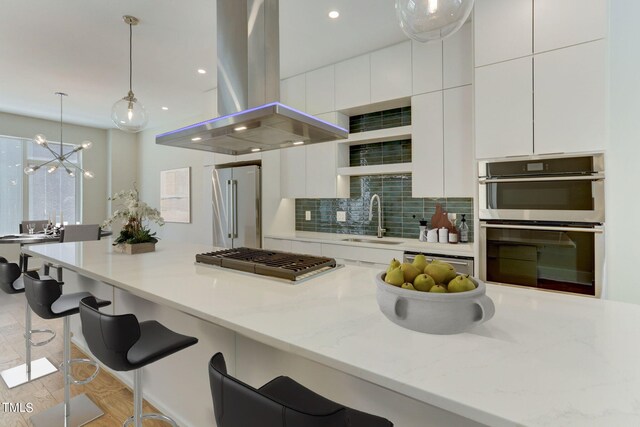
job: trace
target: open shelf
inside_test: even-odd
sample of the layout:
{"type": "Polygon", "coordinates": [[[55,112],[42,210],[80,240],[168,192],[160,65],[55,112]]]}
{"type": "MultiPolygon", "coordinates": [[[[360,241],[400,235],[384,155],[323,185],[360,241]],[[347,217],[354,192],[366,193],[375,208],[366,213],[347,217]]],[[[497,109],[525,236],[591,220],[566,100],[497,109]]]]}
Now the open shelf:
{"type": "Polygon", "coordinates": [[[389,141],[407,139],[411,139],[412,126],[407,126],[397,127],[357,133],[350,134],[348,139],[336,141],[340,144],[343,144],[347,146],[354,145],[358,145],[389,141]]]}
{"type": "Polygon", "coordinates": [[[376,175],[401,174],[410,173],[412,172],[412,162],[401,163],[377,165],[346,167],[342,167],[338,168],[338,175],[347,176],[376,175]]]}

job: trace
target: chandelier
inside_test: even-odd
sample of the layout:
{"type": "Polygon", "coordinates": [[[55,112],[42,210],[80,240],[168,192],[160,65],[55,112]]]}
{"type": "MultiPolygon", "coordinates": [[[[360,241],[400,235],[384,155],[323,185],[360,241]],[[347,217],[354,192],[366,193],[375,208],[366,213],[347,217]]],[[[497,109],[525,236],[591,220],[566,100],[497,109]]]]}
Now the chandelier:
{"type": "Polygon", "coordinates": [[[60,96],[60,142],[59,140],[60,150],[57,154],[50,146],[46,138],[43,134],[37,134],[33,140],[36,144],[47,149],[53,155],[53,159],[39,165],[30,164],[24,168],[24,173],[28,175],[32,175],[41,168],[46,167],[48,173],[53,173],[62,167],[70,177],[74,177],[76,171],[80,171],[84,178],[90,179],[95,176],[91,171],[85,170],[68,160],[74,154],[84,149],[89,149],[92,145],[92,141],[83,141],[79,146],[74,146],[72,150],[63,154],[63,97],[68,96],[66,93],[56,92],[55,94],[60,96]]]}
{"type": "Polygon", "coordinates": [[[124,131],[133,133],[141,130],[146,126],[148,119],[147,112],[142,103],[137,100],[132,90],[132,26],[138,25],[139,21],[138,18],[128,15],[123,16],[124,21],[129,27],[129,90],[127,95],[115,102],[112,107],[111,114],[112,120],[117,127],[124,131]]]}

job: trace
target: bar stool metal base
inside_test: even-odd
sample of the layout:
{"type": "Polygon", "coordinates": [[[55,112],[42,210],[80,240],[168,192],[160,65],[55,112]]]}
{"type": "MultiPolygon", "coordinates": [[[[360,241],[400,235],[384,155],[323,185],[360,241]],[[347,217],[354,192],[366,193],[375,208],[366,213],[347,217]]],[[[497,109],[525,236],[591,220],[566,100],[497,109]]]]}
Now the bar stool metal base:
{"type": "MultiPolygon", "coordinates": [[[[140,420],[148,420],[146,419],[163,421],[173,427],[178,427],[174,420],[167,416],[161,414],[155,413],[148,413],[140,416],[140,420]]],[[[135,427],[135,417],[131,416],[123,423],[123,427],[127,427],[130,426],[135,427]]]]}
{"type": "Polygon", "coordinates": [[[57,371],[57,369],[48,359],[44,357],[34,361],[31,360],[31,347],[37,347],[42,346],[52,341],[56,335],[55,331],[48,329],[31,329],[31,309],[25,297],[25,332],[23,335],[25,339],[25,355],[26,363],[6,370],[0,373],[2,378],[9,389],[13,388],[31,381],[48,375],[57,371]],[[33,342],[31,336],[35,334],[49,334],[50,337],[38,342],[33,342]]]}
{"type": "MultiPolygon", "coordinates": [[[[72,398],[70,401],[70,416],[66,427],[77,427],[82,426],[104,415],[104,413],[85,393],[72,398]]],[[[33,427],[60,427],[65,426],[64,406],[63,402],[45,411],[32,416],[30,420],[33,427]]]]}
{"type": "Polygon", "coordinates": [[[27,364],[23,364],[6,370],[0,374],[8,389],[13,388],[58,371],[55,365],[54,365],[45,357],[31,361],[31,370],[30,375],[27,371],[27,364]]]}

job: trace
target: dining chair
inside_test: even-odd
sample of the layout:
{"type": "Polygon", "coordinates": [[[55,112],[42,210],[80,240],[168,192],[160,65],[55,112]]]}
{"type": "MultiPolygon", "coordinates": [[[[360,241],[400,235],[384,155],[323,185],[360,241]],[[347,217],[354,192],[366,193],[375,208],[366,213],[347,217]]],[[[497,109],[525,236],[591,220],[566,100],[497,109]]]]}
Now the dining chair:
{"type": "Polygon", "coordinates": [[[81,224],[79,225],[66,225],[61,229],[60,242],[75,242],[99,240],[100,238],[100,228],[99,224],[81,224]]]}
{"type": "MultiPolygon", "coordinates": [[[[100,228],[99,224],[81,224],[79,225],[65,225],[60,232],[60,243],[77,242],[91,241],[100,240],[100,228]]],[[[62,271],[62,266],[48,262],[44,264],[44,276],[50,276],[50,269],[53,268],[57,270],[57,277],[58,282],[63,282],[62,271]]]]}

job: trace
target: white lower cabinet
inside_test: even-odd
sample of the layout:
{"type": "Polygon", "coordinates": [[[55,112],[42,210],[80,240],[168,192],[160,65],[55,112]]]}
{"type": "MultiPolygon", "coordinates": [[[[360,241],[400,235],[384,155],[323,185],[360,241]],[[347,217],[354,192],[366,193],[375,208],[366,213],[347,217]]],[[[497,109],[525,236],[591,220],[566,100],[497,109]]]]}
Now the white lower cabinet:
{"type": "Polygon", "coordinates": [[[283,251],[288,252],[292,252],[292,241],[284,239],[268,238],[264,237],[264,249],[283,251]]]}
{"type": "Polygon", "coordinates": [[[381,248],[357,247],[350,245],[344,245],[328,243],[313,242],[265,237],[264,240],[264,249],[276,250],[334,258],[338,264],[362,266],[377,268],[383,270],[387,268],[390,261],[394,258],[401,261],[403,257],[403,250],[397,249],[397,250],[381,248]]]}
{"type": "Polygon", "coordinates": [[[351,264],[362,265],[381,265],[388,266],[389,262],[394,258],[402,260],[403,254],[402,250],[381,249],[364,247],[358,247],[343,245],[322,243],[322,255],[328,257],[345,260],[351,264]]]}
{"type": "Polygon", "coordinates": [[[294,240],[295,241],[291,241],[291,252],[311,255],[318,256],[322,256],[321,243],[311,242],[298,241],[294,240]]]}

